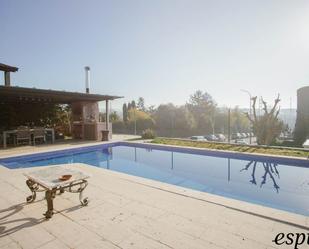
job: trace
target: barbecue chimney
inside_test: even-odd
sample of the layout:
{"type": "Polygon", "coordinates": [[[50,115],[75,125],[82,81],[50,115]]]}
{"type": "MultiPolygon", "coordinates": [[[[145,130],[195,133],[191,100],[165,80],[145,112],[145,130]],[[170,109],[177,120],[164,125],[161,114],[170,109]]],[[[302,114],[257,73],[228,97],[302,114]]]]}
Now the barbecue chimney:
{"type": "Polygon", "coordinates": [[[90,83],[90,68],[89,66],[85,66],[85,79],[86,93],[89,93],[90,83]]]}

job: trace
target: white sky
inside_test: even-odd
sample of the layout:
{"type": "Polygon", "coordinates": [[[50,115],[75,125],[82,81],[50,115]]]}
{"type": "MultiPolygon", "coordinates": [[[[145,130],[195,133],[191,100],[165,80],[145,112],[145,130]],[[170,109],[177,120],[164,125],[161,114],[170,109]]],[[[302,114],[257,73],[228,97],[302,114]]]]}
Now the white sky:
{"type": "Polygon", "coordinates": [[[57,0],[53,1],[26,1],[2,0],[0,9],[1,47],[0,62],[20,67],[20,71],[12,76],[15,85],[78,91],[84,91],[84,66],[89,65],[92,70],[91,91],[96,93],[121,95],[127,98],[113,102],[113,107],[120,108],[123,102],[143,96],[147,105],[165,103],[184,104],[195,90],[199,89],[209,92],[220,106],[248,106],[248,96],[239,89],[246,89],[254,95],[262,96],[271,103],[279,92],[282,98],[281,107],[288,108],[292,98],[292,108],[296,107],[296,89],[309,84],[309,0],[278,0],[208,1],[204,0],[112,1],[57,0]]]}

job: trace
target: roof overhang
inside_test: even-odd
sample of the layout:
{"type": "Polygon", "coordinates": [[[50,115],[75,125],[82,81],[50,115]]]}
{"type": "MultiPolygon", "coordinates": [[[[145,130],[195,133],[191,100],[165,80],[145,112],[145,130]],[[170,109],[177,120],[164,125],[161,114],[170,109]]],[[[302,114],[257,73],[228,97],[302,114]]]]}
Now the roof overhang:
{"type": "Polygon", "coordinates": [[[61,91],[44,89],[30,88],[11,86],[0,86],[0,104],[10,103],[15,102],[19,102],[24,103],[22,102],[33,103],[50,103],[69,104],[75,102],[96,102],[109,100],[113,100],[124,97],[120,96],[113,96],[109,95],[93,94],[74,92],[61,91]]]}
{"type": "Polygon", "coordinates": [[[10,72],[14,72],[18,71],[18,68],[13,66],[5,65],[7,64],[0,63],[0,71],[10,72]]]}

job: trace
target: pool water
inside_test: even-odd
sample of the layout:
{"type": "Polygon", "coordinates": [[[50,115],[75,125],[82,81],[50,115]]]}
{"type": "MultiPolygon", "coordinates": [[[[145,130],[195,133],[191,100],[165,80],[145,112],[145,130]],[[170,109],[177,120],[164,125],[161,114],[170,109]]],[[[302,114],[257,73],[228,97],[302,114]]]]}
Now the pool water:
{"type": "Polygon", "coordinates": [[[296,166],[280,163],[274,159],[270,160],[258,157],[242,158],[242,156],[218,156],[208,155],[207,152],[189,153],[170,148],[168,150],[162,149],[158,149],[152,146],[143,146],[135,147],[131,145],[114,144],[113,146],[96,146],[92,148],[66,151],[4,159],[0,159],[0,164],[12,169],[14,168],[31,167],[57,164],[78,163],[83,163],[106,169],[155,180],[166,183],[245,201],[309,216],[309,170],[308,165],[305,161],[296,166]]]}

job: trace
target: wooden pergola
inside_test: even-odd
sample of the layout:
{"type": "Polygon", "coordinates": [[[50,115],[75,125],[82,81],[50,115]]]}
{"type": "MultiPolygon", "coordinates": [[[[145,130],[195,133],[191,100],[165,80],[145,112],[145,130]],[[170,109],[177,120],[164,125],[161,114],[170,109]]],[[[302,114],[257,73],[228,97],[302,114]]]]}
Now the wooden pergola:
{"type": "Polygon", "coordinates": [[[109,101],[123,97],[119,96],[106,95],[74,92],[62,91],[47,89],[28,88],[15,86],[11,86],[10,79],[10,72],[16,72],[18,68],[10,66],[4,64],[0,64],[0,71],[4,71],[5,77],[5,82],[4,86],[0,86],[0,105],[8,105],[16,103],[23,104],[42,104],[46,103],[63,104],[69,104],[72,108],[72,120],[73,137],[82,139],[101,140],[102,138],[102,131],[106,131],[111,138],[112,131],[109,122],[109,101]],[[106,112],[105,117],[106,122],[100,122],[99,117],[99,107],[98,103],[101,101],[105,101],[106,112]]]}

